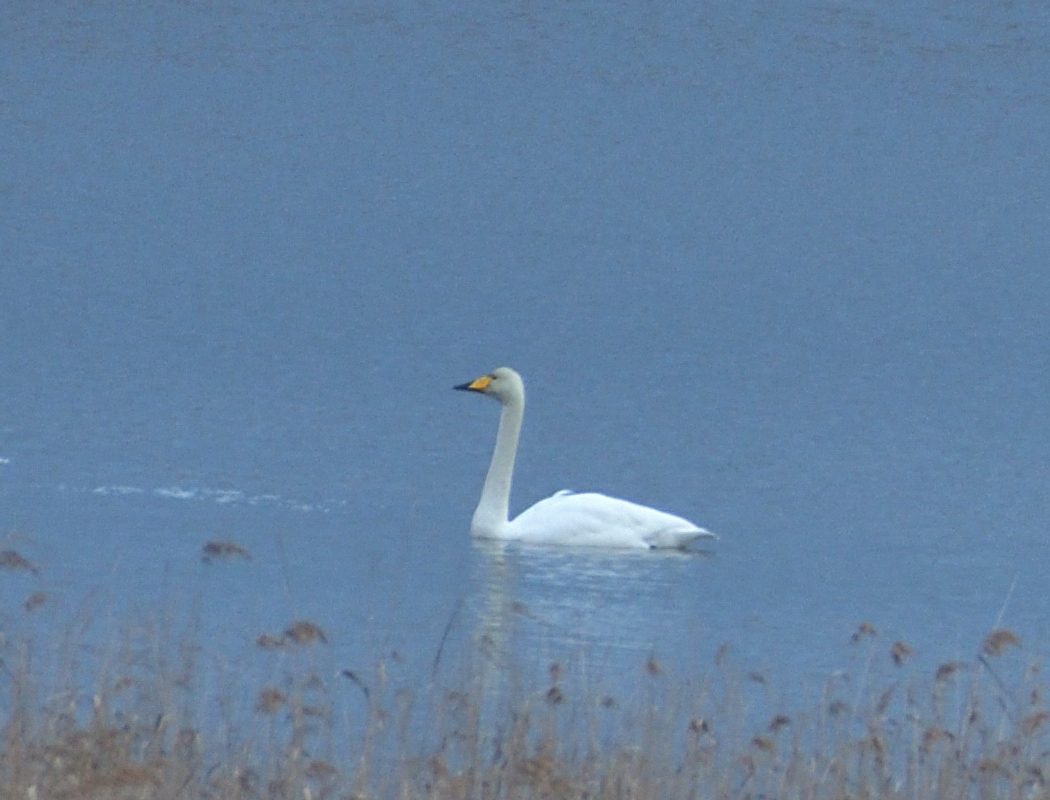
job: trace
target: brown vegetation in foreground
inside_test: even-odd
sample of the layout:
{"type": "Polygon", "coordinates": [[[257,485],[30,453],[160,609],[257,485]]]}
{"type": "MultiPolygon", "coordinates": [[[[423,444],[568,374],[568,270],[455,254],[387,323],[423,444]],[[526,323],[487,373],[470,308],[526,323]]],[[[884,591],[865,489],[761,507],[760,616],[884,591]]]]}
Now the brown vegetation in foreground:
{"type": "Polygon", "coordinates": [[[320,798],[438,798],[450,800],[632,800],[769,798],[810,800],[860,798],[1050,798],[1050,715],[1039,667],[1022,665],[1022,641],[1009,629],[992,630],[972,659],[926,666],[906,642],[883,642],[871,624],[860,624],[851,642],[864,662],[855,676],[837,676],[808,708],[793,699],[791,711],[779,708],[763,674],[737,674],[725,652],[717,654],[709,676],[699,682],[679,682],[654,656],[638,665],[639,696],[626,699],[577,690],[570,680],[573,664],[550,664],[545,685],[493,698],[491,666],[483,681],[469,668],[455,691],[430,687],[430,710],[420,716],[416,694],[389,686],[383,663],[369,677],[347,670],[324,676],[308,658],[328,641],[322,628],[300,619],[279,635],[264,634],[255,641],[261,658],[286,657],[293,666],[276,685],[230,687],[246,713],[202,714],[199,699],[206,694],[196,643],[140,625],[101,657],[71,659],[66,675],[42,677],[33,659],[40,642],[0,640],[0,800],[314,800],[320,798]],[[361,718],[349,727],[336,721],[351,694],[361,718]]]}
{"type": "MultiPolygon", "coordinates": [[[[81,697],[70,688],[46,698],[34,696],[34,675],[5,652],[0,798],[142,800],[176,798],[226,800],[265,798],[499,798],[617,800],[625,798],[1046,798],[1050,719],[1037,669],[1028,668],[1011,691],[991,660],[1021,645],[1013,632],[993,630],[973,661],[941,664],[924,684],[891,679],[889,687],[869,692],[840,679],[846,694],[832,685],[809,713],[776,714],[747,730],[747,686],[764,684],[760,674],[730,679],[721,654],[715,667],[725,688],[716,696],[710,681],[698,689],[675,688],[655,658],[639,666],[639,680],[661,683],[660,696],[633,705],[608,697],[589,698],[571,712],[561,664],[549,669],[550,685],[508,703],[495,718],[484,709],[486,698],[469,690],[447,693],[431,746],[419,751],[410,742],[411,718],[396,694],[351,674],[340,676],[364,691],[368,719],[347,747],[333,747],[332,706],[323,698],[333,689],[310,668],[281,687],[258,688],[251,731],[217,736],[194,726],[192,710],[181,706],[193,677],[154,644],[151,658],[130,645],[97,678],[98,691],[81,697]]],[[[886,647],[862,627],[857,632],[888,665],[900,665],[911,649],[899,642],[886,647]]]]}

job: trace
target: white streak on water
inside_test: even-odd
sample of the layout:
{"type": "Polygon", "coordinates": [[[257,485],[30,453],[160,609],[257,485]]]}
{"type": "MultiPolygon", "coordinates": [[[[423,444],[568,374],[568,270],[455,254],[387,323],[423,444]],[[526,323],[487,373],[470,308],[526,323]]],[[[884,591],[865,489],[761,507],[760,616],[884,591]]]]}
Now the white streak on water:
{"type": "Polygon", "coordinates": [[[307,513],[327,513],[334,509],[347,506],[347,500],[334,500],[318,502],[310,502],[269,493],[251,495],[239,490],[225,489],[215,489],[204,487],[171,486],[149,489],[123,485],[106,485],[88,489],[73,490],[102,496],[115,497],[134,495],[150,495],[161,498],[175,500],[212,502],[219,505],[234,506],[258,506],[273,505],[307,513]]]}

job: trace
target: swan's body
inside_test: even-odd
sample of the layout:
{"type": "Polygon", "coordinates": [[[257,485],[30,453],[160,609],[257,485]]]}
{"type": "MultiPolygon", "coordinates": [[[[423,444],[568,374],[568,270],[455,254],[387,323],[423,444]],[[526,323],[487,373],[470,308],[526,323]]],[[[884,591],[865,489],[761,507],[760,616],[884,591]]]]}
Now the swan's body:
{"type": "Polygon", "coordinates": [[[696,539],[718,537],[683,518],[641,505],[595,493],[575,494],[564,490],[537,503],[512,520],[508,519],[510,491],[514,464],[524,409],[524,387],[520,376],[512,369],[501,367],[489,374],[454,388],[478,392],[497,399],[503,406],[495,448],[479,502],[471,521],[471,532],[474,537],[520,541],[541,544],[628,548],[683,548],[696,539]]]}

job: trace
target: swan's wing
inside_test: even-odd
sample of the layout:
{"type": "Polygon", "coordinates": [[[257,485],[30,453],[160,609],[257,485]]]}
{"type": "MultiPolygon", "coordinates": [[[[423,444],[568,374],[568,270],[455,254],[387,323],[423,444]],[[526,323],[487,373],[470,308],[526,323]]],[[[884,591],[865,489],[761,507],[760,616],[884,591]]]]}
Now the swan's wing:
{"type": "Polygon", "coordinates": [[[680,517],[641,505],[595,493],[575,494],[563,491],[537,503],[508,524],[509,538],[533,543],[607,547],[666,548],[680,548],[699,538],[716,538],[713,534],[680,517]]]}

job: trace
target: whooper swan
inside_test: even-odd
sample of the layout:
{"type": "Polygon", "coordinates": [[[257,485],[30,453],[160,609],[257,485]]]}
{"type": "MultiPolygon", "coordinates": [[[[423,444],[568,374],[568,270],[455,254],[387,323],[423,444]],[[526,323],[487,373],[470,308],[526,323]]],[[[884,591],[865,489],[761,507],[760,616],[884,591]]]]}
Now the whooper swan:
{"type": "Polygon", "coordinates": [[[525,401],[523,382],[518,373],[508,367],[501,367],[473,381],[453,388],[483,394],[500,401],[502,408],[495,448],[478,505],[472,517],[471,532],[474,537],[517,541],[539,544],[623,548],[684,548],[692,541],[703,538],[718,538],[715,534],[699,527],[683,518],[634,503],[596,493],[576,493],[561,491],[536,503],[512,520],[508,519],[510,489],[525,401]]]}

